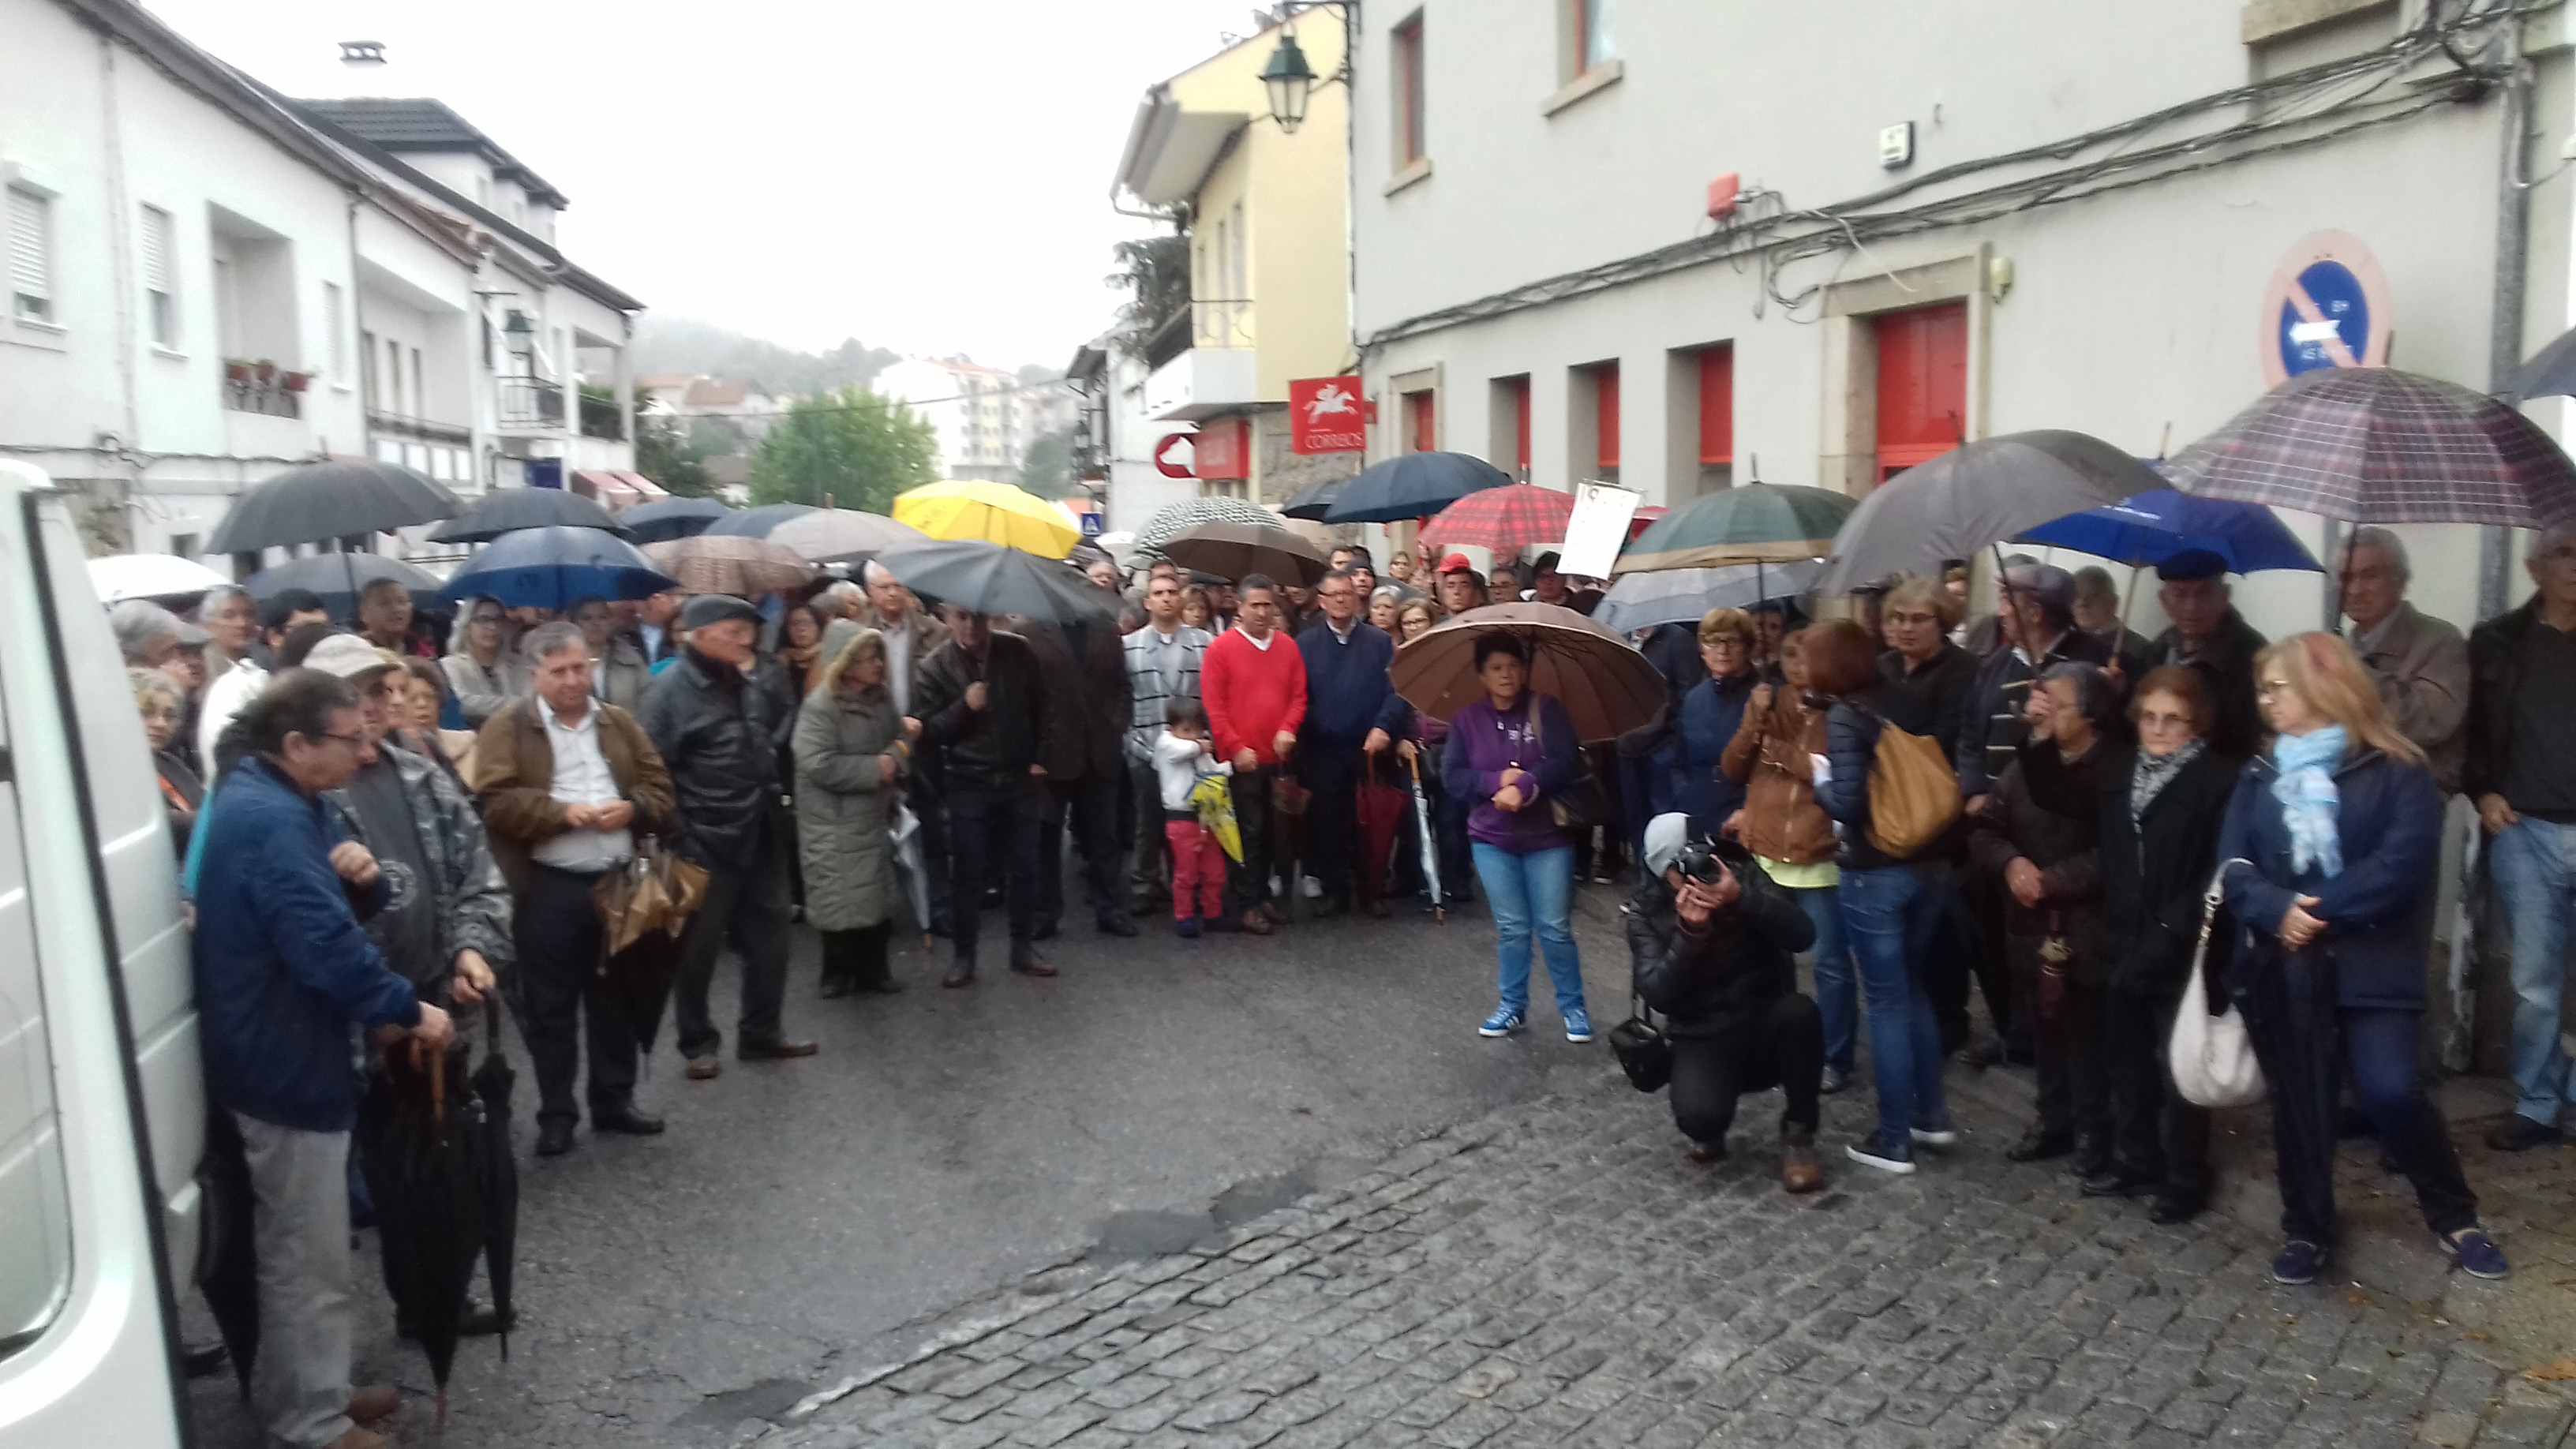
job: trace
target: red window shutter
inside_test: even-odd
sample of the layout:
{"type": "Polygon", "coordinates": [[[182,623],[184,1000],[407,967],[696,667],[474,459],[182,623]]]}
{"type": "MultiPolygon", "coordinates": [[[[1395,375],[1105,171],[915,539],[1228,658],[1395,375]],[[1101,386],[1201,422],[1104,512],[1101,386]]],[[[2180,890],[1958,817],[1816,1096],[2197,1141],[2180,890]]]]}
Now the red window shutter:
{"type": "Polygon", "coordinates": [[[1515,465],[1522,477],[1526,478],[1531,464],[1531,380],[1525,376],[1515,380],[1509,391],[1515,412],[1515,465]]]}
{"type": "Polygon", "coordinates": [[[1733,421],[1733,362],[1731,345],[1706,348],[1699,355],[1699,461],[1704,465],[1731,464],[1733,421]]]}
{"type": "Polygon", "coordinates": [[[1930,460],[1964,442],[1967,383],[1967,310],[1964,301],[1882,315],[1872,320],[1877,349],[1877,459],[1880,482],[1902,470],[1930,460]]]}
{"type": "Polygon", "coordinates": [[[1406,394],[1407,419],[1411,450],[1417,452],[1436,451],[1436,394],[1430,390],[1406,394]]]}
{"type": "Polygon", "coordinates": [[[1597,466],[1604,471],[1617,469],[1620,462],[1620,372],[1617,364],[1611,363],[1594,368],[1596,382],[1597,466]]]}

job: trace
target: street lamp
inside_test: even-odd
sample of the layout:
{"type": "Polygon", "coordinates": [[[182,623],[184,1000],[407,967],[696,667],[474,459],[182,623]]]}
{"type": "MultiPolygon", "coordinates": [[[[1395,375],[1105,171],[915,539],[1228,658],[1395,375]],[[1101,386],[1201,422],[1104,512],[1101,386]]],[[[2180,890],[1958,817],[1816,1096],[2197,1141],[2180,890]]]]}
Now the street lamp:
{"type": "Polygon", "coordinates": [[[526,313],[517,309],[510,309],[503,330],[506,348],[512,353],[524,358],[533,354],[535,342],[535,326],[526,313]]]}
{"type": "Polygon", "coordinates": [[[1272,118],[1284,133],[1294,134],[1306,117],[1309,99],[1317,77],[1291,30],[1283,29],[1280,40],[1261,73],[1272,118]]]}

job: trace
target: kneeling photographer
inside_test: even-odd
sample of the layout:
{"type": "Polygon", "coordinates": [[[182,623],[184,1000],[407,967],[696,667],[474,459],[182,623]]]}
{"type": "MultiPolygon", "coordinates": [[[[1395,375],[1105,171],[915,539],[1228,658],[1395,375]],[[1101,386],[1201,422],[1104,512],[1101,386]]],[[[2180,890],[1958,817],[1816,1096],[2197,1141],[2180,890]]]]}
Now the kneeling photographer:
{"type": "Polygon", "coordinates": [[[1821,1018],[1815,1003],[1796,989],[1794,954],[1812,945],[1815,927],[1800,906],[1761,872],[1746,849],[1734,842],[1692,840],[1687,816],[1673,812],[1650,821],[1644,839],[1645,878],[1624,911],[1637,997],[1664,1016],[1671,1057],[1669,1093],[1676,1124],[1693,1143],[1688,1156],[1701,1163],[1721,1160],[1739,1096],[1779,1086],[1787,1100],[1782,1125],[1782,1183],[1790,1193],[1812,1192],[1823,1182],[1814,1149],[1824,1051],[1821,1018]]]}

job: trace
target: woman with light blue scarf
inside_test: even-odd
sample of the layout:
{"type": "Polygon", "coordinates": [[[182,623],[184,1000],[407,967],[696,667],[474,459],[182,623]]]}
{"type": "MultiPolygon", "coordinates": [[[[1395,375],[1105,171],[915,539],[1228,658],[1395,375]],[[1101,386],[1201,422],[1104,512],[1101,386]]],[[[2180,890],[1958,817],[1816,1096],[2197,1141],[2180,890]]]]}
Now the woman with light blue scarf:
{"type": "Polygon", "coordinates": [[[2383,1149],[2415,1187],[2420,1209],[2440,1246],[2465,1272],[2485,1279],[2507,1276],[2507,1260],[2478,1224],[2477,1206],[2441,1116],[2422,1090],[2416,1068],[2425,998],[2425,913],[2432,910],[2443,801],[2418,748],[2399,732],[2350,646],[2333,633],[2306,633],[2270,645],[2256,660],[2257,698],[2274,739],[2239,778],[2218,841],[2226,904],[2244,932],[2232,985],[2270,1089],[2285,1244],[2271,1265],[2276,1282],[2304,1285],[2323,1272],[2335,1238],[2333,1174],[2340,1080],[2346,1064],[2383,1149]]]}

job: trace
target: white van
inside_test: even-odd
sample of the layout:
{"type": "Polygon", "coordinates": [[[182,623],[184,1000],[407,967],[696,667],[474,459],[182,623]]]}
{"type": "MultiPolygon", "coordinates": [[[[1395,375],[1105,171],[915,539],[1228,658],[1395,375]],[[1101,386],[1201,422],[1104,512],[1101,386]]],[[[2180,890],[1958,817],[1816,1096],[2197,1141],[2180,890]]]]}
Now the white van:
{"type": "Polygon", "coordinates": [[[0,459],[0,1449],[155,1448],[185,1441],[175,1291],[192,1277],[202,1214],[195,1174],[202,1150],[206,1107],[189,956],[164,805],[119,655],[85,571],[85,553],[65,500],[37,469],[0,459]]]}

